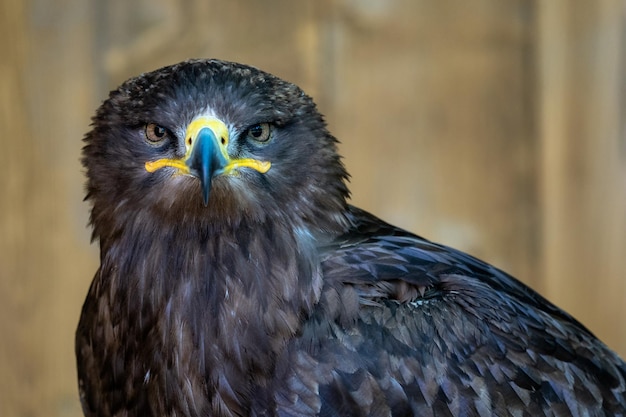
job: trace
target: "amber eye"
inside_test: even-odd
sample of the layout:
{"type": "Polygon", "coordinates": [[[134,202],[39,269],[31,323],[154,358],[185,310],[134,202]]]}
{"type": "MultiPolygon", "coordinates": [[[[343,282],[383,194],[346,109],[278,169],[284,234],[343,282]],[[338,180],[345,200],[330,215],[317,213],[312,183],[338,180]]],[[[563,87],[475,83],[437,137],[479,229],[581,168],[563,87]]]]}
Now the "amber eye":
{"type": "Polygon", "coordinates": [[[248,138],[258,142],[266,142],[269,140],[271,131],[270,124],[268,123],[261,123],[250,126],[247,131],[247,136],[248,138]]]}
{"type": "Polygon", "coordinates": [[[145,134],[146,138],[150,143],[154,144],[158,144],[168,138],[169,134],[167,129],[161,126],[154,123],[148,123],[145,128],[145,134]]]}

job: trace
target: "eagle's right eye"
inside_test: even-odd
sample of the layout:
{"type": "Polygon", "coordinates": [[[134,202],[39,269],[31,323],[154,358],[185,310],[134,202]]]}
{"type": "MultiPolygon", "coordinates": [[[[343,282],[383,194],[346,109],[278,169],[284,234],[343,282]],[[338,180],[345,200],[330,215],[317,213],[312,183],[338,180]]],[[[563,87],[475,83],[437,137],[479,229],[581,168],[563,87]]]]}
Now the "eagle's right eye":
{"type": "Polygon", "coordinates": [[[154,123],[148,123],[145,128],[145,136],[148,142],[152,144],[159,144],[169,137],[169,133],[167,129],[161,126],[154,123]]]}

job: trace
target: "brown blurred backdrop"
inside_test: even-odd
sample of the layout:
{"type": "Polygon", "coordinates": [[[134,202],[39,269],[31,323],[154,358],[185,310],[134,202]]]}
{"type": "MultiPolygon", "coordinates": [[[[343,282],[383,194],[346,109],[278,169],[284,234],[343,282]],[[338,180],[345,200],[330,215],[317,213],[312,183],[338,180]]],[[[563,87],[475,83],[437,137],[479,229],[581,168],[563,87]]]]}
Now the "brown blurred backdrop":
{"type": "Polygon", "coordinates": [[[626,356],[626,22],[624,0],[307,0],[230,1],[226,0],[90,0],[24,1],[0,0],[0,302],[0,416],[79,416],[73,350],[73,334],[83,299],[98,262],[97,247],[90,246],[86,204],[82,202],[84,177],[79,161],[82,135],[89,129],[90,116],[111,89],[130,76],[190,57],[217,57],[252,64],[300,85],[315,98],[341,145],[352,180],[353,202],[392,222],[437,241],[463,249],[509,271],[576,316],[610,346],[626,356]]]}

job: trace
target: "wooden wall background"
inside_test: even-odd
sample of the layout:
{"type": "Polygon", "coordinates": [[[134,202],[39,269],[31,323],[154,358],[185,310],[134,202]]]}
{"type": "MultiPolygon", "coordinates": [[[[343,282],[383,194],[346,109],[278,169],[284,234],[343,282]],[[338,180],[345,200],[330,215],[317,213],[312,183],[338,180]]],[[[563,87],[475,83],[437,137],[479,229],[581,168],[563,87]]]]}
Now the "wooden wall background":
{"type": "Polygon", "coordinates": [[[352,179],[353,201],[385,218],[435,240],[459,247],[510,271],[580,319],[613,348],[626,356],[626,31],[625,2],[618,0],[481,0],[467,1],[360,0],[256,1],[198,0],[93,0],[21,1],[1,0],[0,5],[0,313],[0,416],[79,416],[74,367],[73,334],[82,301],[97,265],[97,249],[89,244],[86,205],[82,202],[84,177],[79,162],[82,135],[88,130],[89,118],[108,91],[129,76],[189,57],[219,57],[253,64],[295,82],[315,97],[341,144],[352,179]]]}

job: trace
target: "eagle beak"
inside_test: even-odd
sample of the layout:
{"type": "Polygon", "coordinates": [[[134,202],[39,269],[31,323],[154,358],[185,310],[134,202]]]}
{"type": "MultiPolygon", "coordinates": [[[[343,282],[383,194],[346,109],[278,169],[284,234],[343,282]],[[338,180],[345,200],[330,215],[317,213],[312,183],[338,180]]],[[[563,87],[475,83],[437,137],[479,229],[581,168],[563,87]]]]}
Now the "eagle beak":
{"type": "MultiPolygon", "coordinates": [[[[203,197],[204,205],[208,205],[209,195],[211,187],[211,181],[214,175],[221,173],[228,163],[228,159],[225,150],[225,146],[227,139],[219,129],[213,129],[208,126],[203,126],[198,130],[196,134],[187,138],[187,144],[191,143],[190,149],[187,157],[185,161],[191,175],[196,176],[200,180],[203,197]]],[[[226,136],[228,131],[225,131],[226,136]]]]}
{"type": "Polygon", "coordinates": [[[265,174],[270,168],[271,162],[246,158],[242,159],[230,158],[227,149],[229,141],[229,132],[227,127],[222,121],[215,118],[199,117],[192,121],[186,129],[185,140],[186,153],[183,159],[171,159],[167,158],[145,162],[145,169],[150,173],[164,167],[174,167],[182,174],[195,176],[200,180],[204,205],[208,205],[212,179],[218,175],[233,175],[241,168],[247,167],[265,174]]]}

